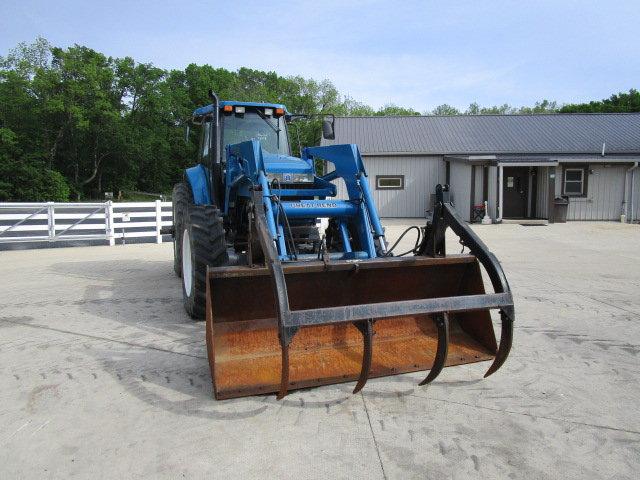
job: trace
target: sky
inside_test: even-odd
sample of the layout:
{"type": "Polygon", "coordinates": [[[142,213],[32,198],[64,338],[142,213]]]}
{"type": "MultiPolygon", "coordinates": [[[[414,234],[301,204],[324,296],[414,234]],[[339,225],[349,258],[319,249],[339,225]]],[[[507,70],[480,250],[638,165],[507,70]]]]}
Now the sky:
{"type": "Polygon", "coordinates": [[[235,69],[245,67],[332,81],[341,93],[377,108],[390,103],[425,111],[444,103],[464,109],[473,101],[485,106],[507,103],[513,106],[531,105],[544,98],[566,104],[601,99],[614,93],[640,87],[640,1],[566,1],[562,0],[518,1],[347,1],[327,0],[305,1],[180,1],[2,0],[0,7],[0,55],[4,55],[19,42],[42,36],[57,46],[84,45],[114,57],[132,56],[138,62],[150,62],[162,68],[183,68],[192,63],[235,69]]]}

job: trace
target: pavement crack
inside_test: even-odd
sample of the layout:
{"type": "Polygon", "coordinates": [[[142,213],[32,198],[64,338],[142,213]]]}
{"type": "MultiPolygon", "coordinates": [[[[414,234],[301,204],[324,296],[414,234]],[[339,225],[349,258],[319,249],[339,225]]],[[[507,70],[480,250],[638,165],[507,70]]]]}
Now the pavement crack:
{"type": "Polygon", "coordinates": [[[410,396],[417,398],[424,399],[470,407],[478,409],[486,410],[514,415],[518,415],[530,417],[536,419],[542,419],[567,423],[575,425],[620,432],[625,433],[640,435],[640,431],[620,428],[577,421],[560,418],[541,415],[536,415],[529,413],[496,408],[478,405],[446,399],[442,399],[433,397],[410,394],[410,396]]]}
{"type": "Polygon", "coordinates": [[[38,324],[32,324],[10,320],[6,318],[0,318],[1,321],[25,327],[39,329],[77,336],[90,339],[116,343],[133,347],[166,353],[207,360],[206,357],[180,352],[178,352],[158,347],[141,344],[94,335],[71,331],[70,330],[60,329],[38,324]]]}
{"type": "Polygon", "coordinates": [[[371,420],[367,405],[363,394],[360,391],[360,393],[367,418],[369,425],[372,437],[378,458],[382,474],[384,480],[387,480],[388,478],[386,474],[381,456],[380,451],[374,431],[371,420]]]}
{"type": "Polygon", "coordinates": [[[619,306],[591,296],[586,294],[581,295],[599,303],[618,309],[624,312],[629,313],[635,316],[640,316],[638,312],[624,308],[619,306]]]}

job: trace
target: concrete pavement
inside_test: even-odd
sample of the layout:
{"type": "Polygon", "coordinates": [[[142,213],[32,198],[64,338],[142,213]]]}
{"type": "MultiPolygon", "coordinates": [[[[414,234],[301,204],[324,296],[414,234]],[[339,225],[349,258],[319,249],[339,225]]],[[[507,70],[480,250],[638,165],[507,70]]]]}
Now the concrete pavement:
{"type": "MultiPolygon", "coordinates": [[[[640,226],[605,223],[575,223],[535,227],[508,225],[476,227],[503,264],[516,297],[517,326],[512,355],[497,375],[482,380],[487,364],[446,368],[433,385],[418,388],[423,373],[370,380],[361,394],[351,395],[351,383],[293,392],[283,401],[276,401],[273,395],[217,402],[212,399],[202,323],[193,322],[183,313],[179,280],[173,275],[171,245],[135,245],[0,252],[0,478],[387,478],[637,478],[640,467],[640,370],[640,226]]],[[[409,222],[391,219],[385,223],[392,242],[409,222]]],[[[399,248],[410,248],[410,237],[399,248]]]]}

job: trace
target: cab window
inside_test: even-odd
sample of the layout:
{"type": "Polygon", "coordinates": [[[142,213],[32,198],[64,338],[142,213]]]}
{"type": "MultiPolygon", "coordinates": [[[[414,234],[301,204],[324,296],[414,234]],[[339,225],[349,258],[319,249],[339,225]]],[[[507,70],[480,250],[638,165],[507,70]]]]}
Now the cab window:
{"type": "Polygon", "coordinates": [[[209,160],[210,147],[210,143],[211,143],[210,139],[211,121],[205,121],[202,125],[201,141],[200,148],[200,158],[203,160],[209,160]]]}
{"type": "Polygon", "coordinates": [[[285,122],[283,117],[278,118],[270,117],[262,117],[257,112],[247,111],[246,113],[238,115],[232,114],[224,116],[223,145],[228,145],[253,140],[259,140],[263,149],[267,152],[275,154],[282,154],[289,155],[289,147],[285,122]]]}

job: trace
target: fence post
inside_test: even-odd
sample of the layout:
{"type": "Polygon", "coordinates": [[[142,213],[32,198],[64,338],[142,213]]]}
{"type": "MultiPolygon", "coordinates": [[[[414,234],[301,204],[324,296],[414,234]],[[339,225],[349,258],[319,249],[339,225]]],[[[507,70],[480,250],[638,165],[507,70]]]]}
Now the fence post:
{"type": "Polygon", "coordinates": [[[55,237],[55,210],[53,202],[47,202],[47,210],[48,232],[48,241],[54,241],[55,237]]]}
{"type": "Polygon", "coordinates": [[[114,246],[115,244],[114,224],[113,213],[113,205],[111,199],[105,203],[105,220],[106,236],[110,246],[114,246]]]}
{"type": "Polygon", "coordinates": [[[159,243],[158,244],[162,243],[162,235],[161,233],[162,221],[161,200],[155,200],[156,225],[156,243],[159,243]]]}

